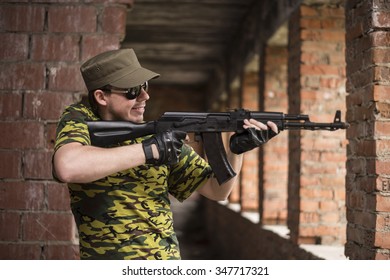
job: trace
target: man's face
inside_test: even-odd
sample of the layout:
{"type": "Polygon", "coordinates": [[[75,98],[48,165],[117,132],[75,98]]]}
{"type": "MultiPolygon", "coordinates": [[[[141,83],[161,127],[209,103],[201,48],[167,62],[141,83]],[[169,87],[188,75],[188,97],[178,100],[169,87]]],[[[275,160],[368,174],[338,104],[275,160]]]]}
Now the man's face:
{"type": "Polygon", "coordinates": [[[142,88],[140,94],[137,98],[129,100],[124,93],[110,92],[112,93],[106,93],[107,100],[107,104],[101,117],[105,120],[113,120],[130,121],[138,123],[142,122],[144,118],[145,107],[146,105],[146,101],[150,98],[146,90],[142,88]]]}

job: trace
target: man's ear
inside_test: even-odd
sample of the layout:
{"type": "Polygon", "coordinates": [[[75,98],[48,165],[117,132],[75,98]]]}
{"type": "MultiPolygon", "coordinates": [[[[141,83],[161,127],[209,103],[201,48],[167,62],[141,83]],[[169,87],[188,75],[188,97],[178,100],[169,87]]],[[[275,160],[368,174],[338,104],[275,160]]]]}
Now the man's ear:
{"type": "Polygon", "coordinates": [[[105,94],[102,90],[95,90],[93,94],[95,99],[96,103],[102,106],[106,106],[107,105],[107,101],[106,98],[107,98],[105,94]]]}

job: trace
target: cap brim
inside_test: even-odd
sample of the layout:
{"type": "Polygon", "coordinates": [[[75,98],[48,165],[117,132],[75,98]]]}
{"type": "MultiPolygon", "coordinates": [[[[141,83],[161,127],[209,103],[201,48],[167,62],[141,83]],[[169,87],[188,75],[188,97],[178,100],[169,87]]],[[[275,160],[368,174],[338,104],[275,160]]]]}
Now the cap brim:
{"type": "Polygon", "coordinates": [[[137,86],[142,84],[146,81],[156,78],[157,78],[161,75],[147,69],[141,67],[132,72],[127,74],[116,80],[111,82],[110,85],[120,88],[129,88],[137,86]]]}

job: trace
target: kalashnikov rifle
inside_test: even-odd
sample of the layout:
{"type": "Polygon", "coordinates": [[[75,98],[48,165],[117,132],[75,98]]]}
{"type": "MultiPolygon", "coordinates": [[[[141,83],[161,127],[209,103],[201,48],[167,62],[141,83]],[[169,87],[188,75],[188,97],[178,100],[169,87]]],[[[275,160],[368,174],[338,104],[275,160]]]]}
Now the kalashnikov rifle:
{"type": "Polygon", "coordinates": [[[127,121],[91,121],[87,122],[91,140],[91,144],[95,146],[105,147],[118,144],[128,140],[170,130],[180,130],[189,133],[194,133],[197,139],[201,139],[203,142],[204,149],[209,162],[220,185],[236,175],[227,158],[223,144],[221,134],[223,132],[234,132],[239,133],[244,131],[243,124],[244,120],[251,118],[266,124],[268,120],[275,123],[280,131],[287,130],[325,130],[334,131],[340,129],[345,129],[350,126],[346,123],[341,121],[341,113],[338,109],[332,123],[321,123],[311,122],[309,116],[304,114],[286,114],[279,112],[263,112],[251,111],[243,109],[238,109],[228,112],[165,112],[158,120],[141,123],[135,123],[127,121]]]}

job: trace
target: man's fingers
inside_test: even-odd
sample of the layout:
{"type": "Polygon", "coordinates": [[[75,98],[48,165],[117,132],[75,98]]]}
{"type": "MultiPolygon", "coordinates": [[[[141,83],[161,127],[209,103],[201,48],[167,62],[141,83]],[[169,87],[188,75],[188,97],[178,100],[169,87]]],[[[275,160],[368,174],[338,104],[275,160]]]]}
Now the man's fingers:
{"type": "Polygon", "coordinates": [[[250,120],[245,119],[244,122],[244,128],[247,129],[252,127],[258,130],[266,130],[268,129],[267,125],[264,124],[260,122],[255,120],[256,119],[248,119],[250,120]]]}
{"type": "Polygon", "coordinates": [[[268,121],[267,124],[276,134],[278,133],[278,129],[277,125],[273,122],[272,121],[268,121]]]}

